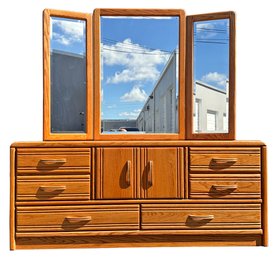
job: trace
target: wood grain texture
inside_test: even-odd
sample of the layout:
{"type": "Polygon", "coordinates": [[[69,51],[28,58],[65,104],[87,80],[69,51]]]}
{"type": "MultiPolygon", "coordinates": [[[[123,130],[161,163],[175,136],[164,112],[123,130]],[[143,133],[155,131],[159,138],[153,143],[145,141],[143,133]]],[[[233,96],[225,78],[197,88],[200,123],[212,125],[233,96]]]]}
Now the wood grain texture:
{"type": "Polygon", "coordinates": [[[15,188],[16,184],[15,180],[16,176],[15,177],[16,161],[16,149],[14,148],[10,148],[10,219],[9,223],[10,229],[9,227],[10,233],[10,250],[15,250],[16,246],[15,239],[15,196],[15,188]]]}
{"type": "Polygon", "coordinates": [[[46,174],[49,171],[54,172],[52,171],[73,169],[77,172],[76,169],[80,169],[80,172],[85,172],[89,173],[89,169],[91,164],[91,148],[77,148],[73,149],[69,148],[18,148],[16,162],[17,160],[17,174],[32,173],[42,173],[46,174]]]}
{"type": "Polygon", "coordinates": [[[70,175],[72,176],[65,175],[47,176],[18,176],[16,186],[16,201],[34,201],[38,200],[42,201],[65,200],[90,200],[90,175],[84,175],[80,176],[70,175]]]}
{"type": "Polygon", "coordinates": [[[235,115],[236,111],[235,96],[235,60],[236,56],[235,43],[236,42],[235,35],[235,12],[220,12],[218,13],[213,13],[203,14],[197,15],[187,16],[186,31],[187,31],[186,46],[186,72],[185,70],[186,78],[186,96],[185,100],[186,104],[190,108],[186,108],[186,139],[205,140],[217,140],[219,139],[224,140],[235,139],[235,115]],[[193,101],[194,73],[193,68],[194,58],[193,54],[194,50],[194,22],[203,21],[215,20],[218,19],[229,19],[230,23],[229,28],[229,133],[193,133],[193,101]]]}
{"type": "Polygon", "coordinates": [[[136,148],[99,148],[96,153],[97,155],[96,184],[97,182],[96,195],[97,199],[131,199],[136,198],[136,183],[137,179],[136,160],[136,148]]]}
{"type": "Polygon", "coordinates": [[[94,206],[59,206],[21,207],[17,207],[17,215],[16,219],[17,227],[17,232],[27,232],[66,231],[70,232],[79,231],[102,230],[139,229],[139,205],[96,205],[94,206]],[[81,218],[84,218],[89,217],[92,219],[82,221],[81,218]],[[74,217],[80,219],[80,221],[73,221],[74,217]]]}
{"type": "Polygon", "coordinates": [[[16,142],[11,145],[11,147],[22,148],[56,148],[65,147],[75,149],[73,148],[92,147],[106,147],[104,146],[113,147],[118,147],[127,146],[132,147],[137,146],[144,147],[151,146],[149,147],[156,146],[166,147],[170,146],[183,147],[187,146],[192,147],[198,146],[203,147],[211,147],[215,150],[215,147],[250,147],[258,147],[266,145],[262,141],[252,140],[190,140],[185,140],[169,141],[164,139],[160,140],[152,141],[147,140],[133,141],[132,140],[126,141],[51,141],[29,142],[16,142]]]}
{"type": "Polygon", "coordinates": [[[225,204],[219,205],[220,204],[206,205],[201,204],[193,205],[178,205],[166,204],[162,205],[152,204],[142,204],[142,229],[232,229],[244,229],[248,228],[256,229],[261,228],[261,206],[252,204],[244,205],[225,204]],[[206,218],[210,215],[213,218],[206,218]],[[199,219],[194,219],[195,215],[199,219]]]}
{"type": "Polygon", "coordinates": [[[92,247],[94,248],[111,247],[169,247],[198,246],[254,246],[261,245],[261,236],[259,235],[219,235],[206,235],[192,236],[174,235],[158,236],[154,235],[130,236],[129,235],[123,236],[109,236],[87,237],[60,237],[20,238],[17,239],[17,249],[31,249],[38,248],[36,249],[63,248],[83,248],[92,247]]]}
{"type": "Polygon", "coordinates": [[[189,195],[191,199],[214,198],[212,199],[225,198],[243,198],[247,199],[256,198],[261,198],[261,178],[260,174],[244,174],[246,175],[220,174],[215,175],[207,174],[190,174],[190,191],[189,195]]]}
{"type": "Polygon", "coordinates": [[[198,173],[203,172],[228,173],[261,173],[261,153],[259,147],[229,147],[225,148],[221,147],[191,147],[189,150],[189,164],[190,162],[189,171],[192,173],[196,172],[198,173]]]}
{"type": "Polygon", "coordinates": [[[93,122],[91,117],[93,112],[93,102],[93,94],[92,85],[93,81],[92,64],[92,18],[90,14],[75,12],[64,11],[48,9],[45,9],[43,13],[43,140],[92,140],[92,134],[93,122]],[[83,20],[86,22],[86,98],[87,102],[86,111],[86,133],[51,133],[51,81],[50,42],[50,37],[51,25],[50,20],[52,16],[57,17],[74,19],[83,20]]]}
{"type": "Polygon", "coordinates": [[[268,246],[269,241],[268,240],[268,195],[267,180],[268,182],[267,173],[267,148],[268,147],[264,146],[262,148],[262,181],[261,185],[262,189],[262,197],[263,201],[262,206],[262,228],[264,232],[263,235],[263,246],[268,246]]]}
{"type": "Polygon", "coordinates": [[[142,153],[141,164],[142,162],[141,171],[141,182],[142,198],[150,198],[154,199],[159,198],[183,198],[183,191],[181,195],[181,187],[184,188],[183,179],[183,173],[184,171],[180,159],[183,159],[183,149],[173,148],[164,148],[159,147],[155,148],[147,148],[143,149],[142,153]],[[151,176],[151,184],[149,180],[151,176]],[[150,169],[150,164],[153,166],[150,169]]]}
{"type": "Polygon", "coordinates": [[[185,11],[178,9],[108,9],[95,9],[93,14],[94,22],[94,37],[93,35],[94,43],[94,86],[95,84],[94,93],[94,140],[121,140],[125,141],[130,140],[134,140],[138,141],[143,140],[175,140],[184,139],[185,119],[184,115],[185,103],[185,73],[183,72],[185,69],[185,53],[186,55],[185,46],[185,11]],[[116,134],[112,135],[102,134],[101,131],[101,74],[100,66],[101,58],[100,45],[101,41],[100,37],[101,31],[100,16],[109,16],[115,16],[179,16],[179,72],[178,76],[179,88],[179,101],[178,116],[179,132],[169,134],[161,133],[131,134],[116,134]]]}
{"type": "MultiPolygon", "coordinates": [[[[198,203],[208,204],[225,203],[225,199],[206,199],[201,199],[132,199],[109,199],[105,200],[99,199],[89,201],[85,200],[81,201],[81,200],[78,201],[78,205],[83,205],[85,206],[90,205],[94,205],[109,204],[113,205],[120,204],[139,204],[148,203],[152,204],[156,203],[161,204],[189,204],[187,203],[194,204],[200,204],[198,203]]],[[[47,206],[52,205],[50,206],[69,205],[74,205],[77,203],[74,201],[60,201],[55,201],[35,201],[31,202],[24,201],[16,202],[16,206],[47,206]]],[[[236,203],[247,204],[261,204],[263,199],[227,199],[227,203],[232,204],[236,203]]]]}
{"type": "MultiPolygon", "coordinates": [[[[191,230],[193,229],[184,230],[176,229],[178,230],[171,229],[153,230],[147,229],[149,230],[120,230],[98,231],[78,231],[77,236],[81,238],[90,236],[91,237],[98,237],[102,236],[106,237],[127,236],[163,236],[164,238],[169,237],[173,235],[184,236],[213,236],[218,235],[223,236],[228,235],[235,235],[238,237],[242,235],[245,236],[260,235],[264,234],[262,229],[234,229],[236,230],[230,229],[216,229],[208,230],[204,229],[198,230],[191,230]]],[[[23,238],[54,237],[61,237],[65,238],[75,236],[77,232],[72,232],[68,231],[64,232],[49,232],[17,232],[17,239],[23,238]]]]}
{"type": "Polygon", "coordinates": [[[267,245],[267,222],[265,197],[266,181],[266,167],[265,148],[260,141],[226,141],[220,142],[202,141],[144,142],[97,142],[81,141],[79,142],[53,142],[21,143],[19,148],[12,147],[17,156],[21,156],[22,160],[15,162],[17,158],[11,156],[11,179],[16,179],[17,196],[20,196],[15,203],[15,187],[13,197],[11,192],[11,199],[16,207],[16,214],[11,220],[11,227],[17,228],[16,235],[11,232],[10,236],[15,238],[13,249],[44,248],[66,248],[64,242],[71,241],[72,247],[112,247],[133,246],[198,245],[267,245]],[[131,156],[129,173],[124,173],[124,182],[130,181],[137,188],[131,192],[134,198],[114,197],[101,199],[97,197],[99,187],[113,195],[117,195],[116,182],[122,173],[112,171],[128,163],[131,156]],[[29,200],[36,188],[45,182],[47,195],[53,188],[66,186],[71,191],[68,199],[61,193],[50,199],[29,200]],[[66,167],[57,167],[54,162],[53,170],[60,173],[50,173],[50,168],[37,170],[37,161],[32,160],[38,156],[47,157],[46,165],[52,165],[51,161],[64,159],[75,156],[66,167]],[[209,197],[207,192],[214,183],[219,189],[236,184],[238,191],[222,198],[209,197]],[[152,161],[152,188],[158,182],[158,187],[149,194],[143,190],[143,171],[149,161],[152,161]],[[219,172],[209,169],[207,160],[210,156],[221,161],[234,160],[236,165],[232,164],[219,172]],[[108,171],[99,177],[98,171],[108,171]],[[85,192],[85,199],[77,198],[85,192]],[[174,241],[174,235],[183,239],[174,241]],[[98,239],[106,243],[100,246],[98,239]],[[81,162],[79,156],[85,156],[81,162]],[[69,173],[74,170],[82,172],[69,173]],[[191,154],[195,159],[191,161],[191,154]],[[114,185],[116,190],[112,192],[114,185]]]}

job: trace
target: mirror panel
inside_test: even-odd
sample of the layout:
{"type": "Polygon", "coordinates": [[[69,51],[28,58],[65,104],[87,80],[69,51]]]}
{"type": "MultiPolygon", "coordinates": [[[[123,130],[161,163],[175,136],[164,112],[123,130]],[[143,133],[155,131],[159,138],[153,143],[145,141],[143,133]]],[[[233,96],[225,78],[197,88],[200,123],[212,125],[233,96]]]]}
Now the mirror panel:
{"type": "Polygon", "coordinates": [[[178,52],[179,44],[179,16],[100,16],[100,58],[101,64],[100,77],[100,91],[101,97],[100,110],[101,122],[100,120],[101,134],[150,134],[159,133],[170,134],[179,132],[178,123],[178,107],[179,91],[178,70],[179,56],[178,52]]]}
{"type": "Polygon", "coordinates": [[[229,123],[229,23],[229,19],[216,19],[214,20],[198,21],[193,23],[193,48],[194,64],[193,83],[193,133],[228,133],[229,123]]]}
{"type": "Polygon", "coordinates": [[[50,75],[51,119],[51,123],[50,125],[51,133],[86,133],[86,108],[87,104],[86,71],[86,21],[84,20],[51,16],[50,19],[50,75]]]}

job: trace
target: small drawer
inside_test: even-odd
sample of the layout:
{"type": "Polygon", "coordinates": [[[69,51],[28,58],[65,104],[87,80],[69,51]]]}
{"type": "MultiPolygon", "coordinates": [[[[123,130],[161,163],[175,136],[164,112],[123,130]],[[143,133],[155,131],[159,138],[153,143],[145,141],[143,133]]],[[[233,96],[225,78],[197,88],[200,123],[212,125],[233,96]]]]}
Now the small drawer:
{"type": "Polygon", "coordinates": [[[250,198],[248,199],[257,198],[261,198],[261,183],[260,174],[247,174],[239,175],[219,174],[215,175],[209,174],[208,175],[202,174],[191,174],[189,177],[189,181],[190,186],[189,191],[189,198],[207,198],[211,199],[222,198],[250,198]]]}
{"type": "Polygon", "coordinates": [[[142,229],[183,229],[187,230],[200,229],[234,229],[261,228],[261,208],[260,204],[183,204],[142,204],[142,229]]]}
{"type": "Polygon", "coordinates": [[[189,168],[191,172],[204,171],[221,172],[242,171],[256,172],[260,172],[260,166],[261,162],[260,153],[260,147],[237,147],[233,148],[215,147],[191,147],[189,150],[189,168]]]}
{"type": "Polygon", "coordinates": [[[74,176],[61,176],[58,175],[54,176],[17,176],[16,195],[16,201],[30,201],[37,200],[41,201],[46,200],[90,200],[90,175],[74,176]]]}
{"type": "Polygon", "coordinates": [[[139,229],[139,205],[89,205],[85,206],[50,206],[28,207],[17,207],[16,224],[16,233],[25,232],[64,232],[83,231],[104,230],[108,231],[119,230],[139,229]]]}
{"type": "Polygon", "coordinates": [[[17,151],[17,175],[26,174],[47,174],[52,173],[59,174],[57,173],[76,174],[81,174],[79,173],[87,174],[90,172],[91,160],[91,152],[90,148],[31,148],[19,148],[17,151]]]}

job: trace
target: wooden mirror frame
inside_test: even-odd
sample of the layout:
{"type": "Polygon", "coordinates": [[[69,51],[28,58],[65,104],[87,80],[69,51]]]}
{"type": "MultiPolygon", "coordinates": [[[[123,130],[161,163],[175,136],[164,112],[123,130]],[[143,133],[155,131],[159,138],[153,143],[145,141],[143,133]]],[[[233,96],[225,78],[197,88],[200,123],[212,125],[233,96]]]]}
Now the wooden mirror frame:
{"type": "Polygon", "coordinates": [[[186,139],[207,140],[235,140],[235,12],[220,12],[218,13],[213,13],[203,14],[197,15],[187,16],[186,29],[187,33],[186,42],[186,97],[186,139]],[[229,19],[229,29],[230,27],[229,36],[229,108],[228,133],[193,133],[193,89],[194,85],[193,66],[193,54],[194,26],[194,22],[203,21],[217,20],[218,19],[229,19]]]}
{"type": "Polygon", "coordinates": [[[185,101],[185,64],[185,11],[178,9],[108,9],[95,9],[93,14],[94,34],[93,38],[94,40],[94,102],[94,139],[97,140],[175,140],[184,139],[185,119],[184,117],[185,101]],[[140,134],[101,134],[101,79],[100,60],[100,45],[101,41],[100,36],[100,16],[179,16],[179,86],[178,125],[178,133],[162,133],[140,134]]]}
{"type": "Polygon", "coordinates": [[[43,72],[44,70],[43,79],[43,95],[44,93],[43,102],[43,140],[85,140],[92,139],[92,126],[93,128],[92,109],[93,98],[92,89],[92,19],[91,14],[80,13],[76,12],[61,11],[57,10],[45,9],[43,13],[43,72]],[[86,133],[52,133],[51,130],[51,78],[50,55],[50,20],[51,16],[63,18],[84,20],[86,23],[86,133]]]}

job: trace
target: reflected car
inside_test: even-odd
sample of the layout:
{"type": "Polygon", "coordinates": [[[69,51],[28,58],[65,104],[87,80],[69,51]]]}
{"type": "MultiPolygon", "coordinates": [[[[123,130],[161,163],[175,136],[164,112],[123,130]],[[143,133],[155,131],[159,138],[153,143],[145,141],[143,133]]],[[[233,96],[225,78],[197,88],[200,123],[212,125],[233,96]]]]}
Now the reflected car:
{"type": "Polygon", "coordinates": [[[119,131],[132,132],[139,132],[139,129],[136,127],[121,127],[120,126],[119,131]]]}

